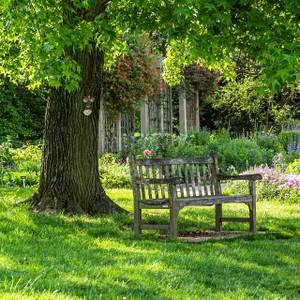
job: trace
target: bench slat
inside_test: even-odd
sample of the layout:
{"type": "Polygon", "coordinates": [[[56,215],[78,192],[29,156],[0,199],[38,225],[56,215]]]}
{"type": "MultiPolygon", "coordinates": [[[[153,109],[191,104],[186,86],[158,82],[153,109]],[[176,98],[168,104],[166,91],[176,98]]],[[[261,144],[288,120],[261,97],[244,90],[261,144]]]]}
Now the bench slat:
{"type": "MultiPolygon", "coordinates": [[[[146,184],[148,189],[148,197],[151,201],[152,199],[152,189],[150,184],[148,184],[150,183],[146,184]]],[[[149,180],[150,178],[149,165],[146,165],[145,168],[146,172],[146,176],[149,180]]]]}
{"type": "Polygon", "coordinates": [[[215,195],[215,193],[213,183],[212,165],[210,163],[208,166],[208,175],[210,190],[210,195],[215,195]]]}
{"type": "MultiPolygon", "coordinates": [[[[171,168],[172,176],[176,176],[177,177],[182,178],[180,170],[180,166],[172,165],[171,168]]],[[[178,197],[182,197],[183,191],[182,185],[179,183],[176,187],[175,191],[176,195],[174,196],[178,197]],[[179,186],[181,196],[179,196],[178,189],[179,186]]]]}
{"type": "Polygon", "coordinates": [[[193,196],[197,196],[196,192],[195,179],[195,171],[194,173],[195,169],[195,165],[193,165],[195,164],[191,165],[191,178],[192,188],[193,196]]]}
{"type": "MultiPolygon", "coordinates": [[[[158,187],[157,183],[154,182],[154,186],[155,196],[156,199],[159,199],[158,187]]],[[[152,171],[153,179],[156,179],[156,169],[155,165],[152,165],[152,171]]]]}
{"type": "Polygon", "coordinates": [[[196,158],[168,158],[170,159],[163,158],[143,159],[136,160],[136,164],[139,165],[150,166],[154,164],[155,165],[174,165],[193,164],[207,164],[212,163],[212,159],[211,158],[207,158],[200,157],[196,158]]]}
{"type": "Polygon", "coordinates": [[[252,199],[251,195],[239,195],[225,196],[223,195],[217,196],[214,195],[212,196],[192,197],[183,199],[185,198],[175,199],[176,203],[181,204],[184,206],[191,206],[196,205],[194,206],[200,205],[198,206],[205,205],[210,205],[226,203],[249,203],[253,200],[252,199]]]}
{"type": "Polygon", "coordinates": [[[187,197],[188,197],[192,196],[190,194],[189,184],[189,180],[188,171],[187,164],[184,164],[184,172],[185,184],[186,194],[187,192],[187,197]]]}
{"type": "Polygon", "coordinates": [[[198,192],[200,194],[197,196],[202,196],[201,180],[200,169],[199,165],[196,164],[197,181],[198,192]]]}
{"type": "MultiPolygon", "coordinates": [[[[146,198],[145,188],[144,184],[139,184],[139,190],[141,191],[142,199],[145,200],[146,198]]],[[[143,180],[143,171],[142,166],[138,166],[138,171],[140,180],[143,180]]]]}
{"type": "MultiPolygon", "coordinates": [[[[165,185],[163,184],[159,185],[161,186],[161,192],[162,198],[165,198],[165,185]]],[[[160,178],[164,178],[163,173],[163,167],[161,164],[159,167],[159,176],[160,178]]]]}
{"type": "Polygon", "coordinates": [[[207,187],[207,182],[206,177],[207,175],[206,166],[201,166],[202,174],[200,173],[201,175],[203,184],[204,190],[205,195],[207,196],[209,195],[207,187]]]}

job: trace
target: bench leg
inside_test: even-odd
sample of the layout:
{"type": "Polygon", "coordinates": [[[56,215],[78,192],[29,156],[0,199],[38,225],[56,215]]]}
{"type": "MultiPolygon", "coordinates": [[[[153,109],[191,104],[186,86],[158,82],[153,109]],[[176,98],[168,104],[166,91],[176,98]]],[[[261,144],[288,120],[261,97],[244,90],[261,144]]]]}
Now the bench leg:
{"type": "Polygon", "coordinates": [[[134,210],[134,234],[137,239],[140,236],[141,232],[141,209],[139,207],[135,207],[134,210]]]}
{"type": "Polygon", "coordinates": [[[179,209],[175,207],[171,207],[170,210],[170,237],[175,238],[177,238],[177,219],[179,211],[179,209]]]}
{"type": "Polygon", "coordinates": [[[256,185],[255,181],[249,181],[249,192],[252,196],[252,201],[250,205],[249,203],[249,216],[250,222],[249,220],[250,230],[251,232],[255,232],[256,230],[256,185]]]}
{"type": "Polygon", "coordinates": [[[219,232],[222,230],[222,220],[221,222],[222,214],[222,204],[216,204],[215,207],[215,221],[216,231],[219,232]]]}
{"type": "Polygon", "coordinates": [[[249,220],[250,230],[252,232],[256,232],[256,204],[254,200],[249,206],[249,212],[250,222],[249,220]]]}

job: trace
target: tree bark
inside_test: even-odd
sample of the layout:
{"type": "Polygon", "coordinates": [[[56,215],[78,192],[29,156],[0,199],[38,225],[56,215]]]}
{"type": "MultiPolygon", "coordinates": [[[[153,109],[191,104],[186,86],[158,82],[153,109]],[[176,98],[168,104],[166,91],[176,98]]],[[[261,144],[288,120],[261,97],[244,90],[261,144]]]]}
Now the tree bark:
{"type": "Polygon", "coordinates": [[[40,183],[38,191],[33,197],[34,208],[40,211],[48,210],[57,212],[61,211],[74,214],[79,213],[90,214],[120,212],[125,211],[109,199],[101,185],[98,172],[98,158],[97,149],[99,112],[101,96],[101,88],[103,65],[103,55],[95,50],[90,52],[84,51],[72,55],[81,66],[81,79],[80,88],[74,92],[67,92],[64,88],[52,89],[49,95],[46,112],[45,123],[44,144],[40,183]],[[87,117],[83,112],[87,105],[82,99],[93,96],[94,100],[91,104],[92,113],[87,117]]]}

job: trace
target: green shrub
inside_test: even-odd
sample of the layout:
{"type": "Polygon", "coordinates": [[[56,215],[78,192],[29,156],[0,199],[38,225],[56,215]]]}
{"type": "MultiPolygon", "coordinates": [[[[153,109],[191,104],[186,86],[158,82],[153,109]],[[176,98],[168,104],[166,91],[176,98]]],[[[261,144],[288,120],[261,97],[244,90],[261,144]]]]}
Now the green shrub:
{"type": "Polygon", "coordinates": [[[208,145],[211,141],[211,136],[209,132],[207,131],[198,131],[200,132],[195,132],[188,135],[186,139],[186,142],[190,144],[198,145],[199,146],[203,146],[208,145]]]}
{"type": "Polygon", "coordinates": [[[290,148],[291,146],[296,148],[298,144],[299,146],[300,144],[300,131],[298,130],[291,130],[287,131],[283,131],[278,135],[278,139],[281,144],[286,152],[289,153],[291,149],[290,148]]]}
{"type": "Polygon", "coordinates": [[[165,152],[167,153],[166,157],[176,158],[177,157],[201,157],[205,155],[205,147],[200,145],[195,144],[193,143],[185,137],[179,137],[171,143],[169,145],[165,152]]]}
{"type": "Polygon", "coordinates": [[[129,168],[128,164],[118,162],[116,155],[110,154],[104,154],[99,160],[99,173],[101,180],[101,182],[104,188],[131,188],[131,182],[129,168]]]}
{"type": "Polygon", "coordinates": [[[39,174],[34,172],[15,171],[10,169],[7,169],[2,171],[2,175],[0,172],[0,185],[15,186],[21,186],[23,185],[22,176],[26,176],[26,185],[29,186],[35,185],[39,183],[39,174]]]}
{"type": "Polygon", "coordinates": [[[223,194],[227,195],[236,194],[240,194],[240,195],[244,194],[248,194],[249,192],[248,182],[246,181],[229,181],[231,182],[227,183],[223,190],[223,194]]]}
{"type": "Polygon", "coordinates": [[[262,163],[269,165],[273,164],[272,163],[273,157],[277,154],[282,153],[284,152],[284,148],[282,144],[280,142],[277,136],[273,135],[268,135],[256,134],[255,140],[257,144],[262,150],[263,159],[262,163]]]}
{"type": "Polygon", "coordinates": [[[16,166],[19,171],[29,171],[38,172],[40,169],[40,164],[42,156],[42,146],[43,145],[40,144],[36,145],[28,145],[21,147],[23,148],[12,149],[13,160],[14,160],[16,166]]]}
{"type": "MultiPolygon", "coordinates": [[[[269,182],[261,181],[257,181],[257,201],[277,201],[289,203],[300,203],[300,191],[291,188],[285,187],[279,187],[274,184],[270,184],[269,182]]],[[[223,192],[227,195],[234,194],[248,194],[248,181],[232,181],[225,187],[223,192]]]]}
{"type": "Polygon", "coordinates": [[[238,172],[245,170],[252,166],[259,165],[263,163],[263,152],[255,142],[247,139],[241,138],[236,138],[231,140],[230,140],[225,143],[217,145],[217,150],[218,158],[223,168],[227,169],[227,167],[233,165],[238,172]]]}
{"type": "Polygon", "coordinates": [[[23,144],[19,142],[21,141],[38,139],[42,137],[44,124],[44,116],[46,105],[46,96],[43,88],[35,89],[35,91],[29,91],[25,82],[16,85],[1,75],[0,88],[0,144],[9,137],[11,138],[13,144],[23,144]]]}
{"type": "Polygon", "coordinates": [[[137,157],[143,157],[143,151],[147,149],[152,151],[153,155],[156,157],[169,157],[170,155],[170,149],[172,145],[177,143],[177,142],[182,138],[177,136],[166,133],[154,133],[156,134],[149,135],[145,137],[137,139],[135,143],[132,146],[130,151],[133,154],[137,157]]]}
{"type": "Polygon", "coordinates": [[[300,203],[300,191],[290,188],[286,188],[288,187],[281,188],[273,184],[268,183],[264,182],[259,182],[258,185],[257,192],[257,196],[258,200],[266,200],[270,201],[272,200],[284,202],[289,203],[300,203]]]}
{"type": "Polygon", "coordinates": [[[199,132],[194,132],[186,136],[178,136],[167,134],[156,134],[150,135],[144,138],[138,138],[131,148],[131,153],[140,158],[144,157],[143,152],[146,148],[152,151],[151,157],[193,157],[202,156],[207,157],[213,152],[217,153],[220,168],[224,171],[240,172],[256,165],[266,165],[271,166],[273,159],[276,155],[282,154],[289,159],[300,154],[287,154],[284,149],[283,145],[277,136],[254,133],[249,138],[241,137],[232,138],[228,130],[224,129],[217,132],[208,133],[207,131],[199,132]]]}
{"type": "Polygon", "coordinates": [[[8,141],[1,144],[0,145],[0,166],[6,167],[11,166],[13,166],[15,163],[12,152],[11,143],[8,141]]]}
{"type": "Polygon", "coordinates": [[[288,165],[286,171],[288,173],[300,174],[300,158],[298,159],[297,159],[293,162],[289,164],[288,165]]]}
{"type": "Polygon", "coordinates": [[[285,153],[284,154],[284,158],[286,163],[291,163],[298,159],[300,159],[300,152],[296,152],[292,153],[289,154],[285,153]]]}
{"type": "Polygon", "coordinates": [[[4,144],[5,147],[2,147],[6,156],[1,156],[1,162],[6,168],[2,168],[0,175],[0,185],[19,186],[23,186],[22,176],[26,176],[26,185],[30,186],[38,184],[40,175],[40,171],[41,151],[42,145],[27,145],[20,148],[12,148],[10,144],[4,144]],[[2,162],[6,162],[8,161],[11,163],[4,163],[2,162]],[[10,169],[6,167],[10,165],[10,169]]]}

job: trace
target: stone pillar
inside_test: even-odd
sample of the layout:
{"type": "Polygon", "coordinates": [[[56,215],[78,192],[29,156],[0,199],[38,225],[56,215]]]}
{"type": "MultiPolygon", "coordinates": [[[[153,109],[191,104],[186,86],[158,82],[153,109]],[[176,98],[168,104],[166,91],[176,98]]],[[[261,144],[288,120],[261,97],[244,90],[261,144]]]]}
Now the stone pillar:
{"type": "Polygon", "coordinates": [[[185,84],[181,84],[179,88],[179,128],[180,134],[184,134],[183,135],[187,134],[187,104],[186,97],[185,84]]]}
{"type": "Polygon", "coordinates": [[[144,101],[141,102],[140,116],[141,118],[141,136],[145,136],[149,134],[149,120],[148,101],[148,97],[146,96],[144,101]]]}

